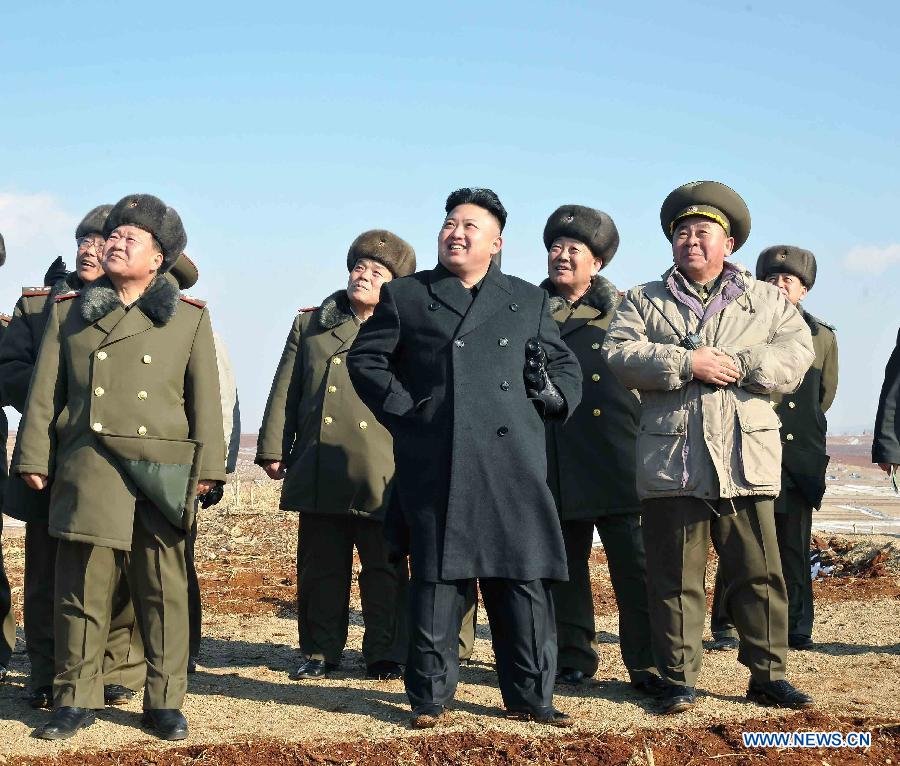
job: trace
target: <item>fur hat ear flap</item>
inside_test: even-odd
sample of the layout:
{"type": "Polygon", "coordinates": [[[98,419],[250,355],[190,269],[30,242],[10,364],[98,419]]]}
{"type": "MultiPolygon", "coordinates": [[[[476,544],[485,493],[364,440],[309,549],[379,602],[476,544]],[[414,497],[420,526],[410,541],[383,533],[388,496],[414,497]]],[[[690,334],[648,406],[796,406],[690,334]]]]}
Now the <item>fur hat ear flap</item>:
{"type": "Polygon", "coordinates": [[[101,205],[94,208],[89,212],[86,215],[78,225],[75,232],[75,238],[78,240],[91,234],[103,234],[106,221],[113,206],[111,205],[101,205]]]}
{"type": "Polygon", "coordinates": [[[347,255],[347,263],[348,271],[352,270],[357,261],[362,258],[370,259],[381,263],[389,269],[395,278],[410,275],[416,271],[416,261],[415,252],[412,246],[396,235],[386,230],[370,230],[359,235],[352,243],[347,255]]]}
{"type": "Polygon", "coordinates": [[[160,271],[169,271],[186,248],[187,238],[181,219],[177,212],[155,196],[147,194],[133,194],[125,197],[113,206],[104,226],[104,236],[108,236],[115,228],[125,225],[132,225],[145,230],[155,237],[162,250],[163,260],[160,271]]]}
{"type": "Polygon", "coordinates": [[[170,274],[175,278],[181,290],[188,290],[196,284],[199,278],[199,272],[197,267],[193,261],[188,257],[186,253],[182,253],[170,270],[170,274]]]}

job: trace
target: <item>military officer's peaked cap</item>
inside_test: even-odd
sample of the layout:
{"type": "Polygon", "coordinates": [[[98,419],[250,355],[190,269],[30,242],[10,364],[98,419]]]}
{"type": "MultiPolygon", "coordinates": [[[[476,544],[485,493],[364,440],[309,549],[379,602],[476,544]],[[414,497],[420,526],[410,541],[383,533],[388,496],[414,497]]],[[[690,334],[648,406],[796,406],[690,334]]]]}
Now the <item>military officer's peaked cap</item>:
{"type": "Polygon", "coordinates": [[[564,237],[579,241],[588,247],[594,257],[602,260],[602,269],[611,261],[619,245],[619,234],[611,217],[603,211],[583,206],[570,204],[561,206],[548,218],[543,233],[544,246],[549,250],[556,239],[564,237]]]}
{"type": "Polygon", "coordinates": [[[727,235],[734,238],[733,251],[737,251],[746,241],[750,234],[751,222],[749,210],[743,199],[732,189],[726,185],[715,181],[695,181],[680,186],[668,195],[662,205],[660,213],[661,226],[667,238],[671,241],[678,222],[686,217],[697,216],[706,217],[719,223],[725,231],[727,235]]]}
{"type": "Polygon", "coordinates": [[[111,210],[113,209],[113,205],[100,205],[88,212],[76,228],[75,235],[76,241],[93,233],[103,234],[105,225],[111,210]]]}
{"type": "Polygon", "coordinates": [[[778,245],[764,249],[758,259],[756,266],[756,277],[760,280],[766,280],[771,274],[786,273],[797,277],[809,291],[815,283],[817,268],[815,257],[812,252],[795,246],[785,245],[778,245]]]}
{"type": "Polygon", "coordinates": [[[347,263],[348,271],[352,270],[357,261],[362,258],[374,260],[386,266],[395,278],[410,275],[416,271],[416,258],[414,248],[401,238],[387,230],[370,230],[359,235],[350,246],[347,256],[347,263]]]}
{"type": "Polygon", "coordinates": [[[132,194],[123,198],[113,207],[107,219],[104,229],[104,235],[108,236],[117,226],[132,225],[149,232],[157,241],[162,249],[163,261],[160,271],[169,271],[185,249],[187,238],[181,219],[177,212],[155,196],[147,194],[132,194]]]}
{"type": "Polygon", "coordinates": [[[4,264],[6,259],[6,255],[5,244],[1,233],[0,235],[0,267],[4,264]]]}
{"type": "Polygon", "coordinates": [[[182,253],[170,270],[170,274],[175,278],[181,290],[185,290],[189,289],[196,284],[199,278],[199,272],[195,263],[188,257],[186,253],[182,253]]]}

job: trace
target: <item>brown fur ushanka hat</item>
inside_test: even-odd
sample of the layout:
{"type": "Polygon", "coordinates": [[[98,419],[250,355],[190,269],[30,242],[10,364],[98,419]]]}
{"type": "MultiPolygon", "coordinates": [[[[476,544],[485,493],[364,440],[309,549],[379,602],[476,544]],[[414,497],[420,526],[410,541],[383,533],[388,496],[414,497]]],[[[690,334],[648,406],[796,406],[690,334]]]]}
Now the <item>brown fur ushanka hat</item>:
{"type": "Polygon", "coordinates": [[[347,265],[348,271],[352,270],[357,261],[362,258],[370,259],[380,263],[387,267],[395,278],[411,275],[416,269],[416,258],[414,249],[405,241],[388,230],[370,230],[359,235],[350,246],[347,256],[347,265]]]}
{"type": "Polygon", "coordinates": [[[595,258],[602,259],[602,269],[611,261],[619,245],[619,234],[611,217],[603,211],[579,205],[568,204],[560,207],[548,218],[543,233],[543,241],[548,252],[556,238],[564,237],[579,241],[588,247],[595,258]]]}
{"type": "Polygon", "coordinates": [[[130,225],[143,229],[153,235],[162,249],[163,259],[160,271],[164,272],[170,270],[185,248],[187,239],[181,219],[177,212],[155,196],[147,194],[133,194],[125,197],[113,206],[104,226],[104,236],[108,236],[117,226],[130,225]]]}
{"type": "Polygon", "coordinates": [[[108,204],[98,206],[89,211],[78,225],[75,232],[75,239],[78,240],[91,234],[103,234],[106,221],[113,206],[108,204]]]}
{"type": "Polygon", "coordinates": [[[772,274],[783,273],[791,274],[799,278],[808,291],[812,288],[816,280],[817,268],[815,257],[812,252],[795,246],[785,245],[780,245],[767,248],[760,254],[756,266],[756,279],[765,280],[772,274]]]}

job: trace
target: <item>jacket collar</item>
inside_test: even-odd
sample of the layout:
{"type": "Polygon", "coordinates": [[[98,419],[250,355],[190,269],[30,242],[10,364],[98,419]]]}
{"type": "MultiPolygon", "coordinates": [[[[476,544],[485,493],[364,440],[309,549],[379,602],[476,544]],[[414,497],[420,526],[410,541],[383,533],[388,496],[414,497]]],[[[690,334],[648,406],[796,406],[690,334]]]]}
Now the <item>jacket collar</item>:
{"type": "Polygon", "coordinates": [[[108,277],[104,276],[84,287],[81,292],[81,313],[85,321],[109,326],[107,331],[111,330],[110,322],[106,320],[114,315],[118,317],[112,326],[121,318],[120,314],[133,313],[136,307],[153,324],[164,325],[170,321],[176,313],[179,296],[179,291],[173,282],[158,274],[127,313],[108,277]]]}
{"type": "Polygon", "coordinates": [[[341,290],[334,293],[324,300],[318,312],[318,325],[326,330],[330,330],[332,335],[338,339],[342,345],[354,339],[359,331],[360,323],[356,318],[345,290],[341,290]]]}
{"type": "MultiPolygon", "coordinates": [[[[586,305],[598,311],[601,315],[605,315],[613,311],[619,303],[619,293],[615,286],[607,279],[598,274],[592,280],[591,285],[586,293],[576,301],[575,305],[586,305]]],[[[549,303],[551,314],[555,313],[569,303],[558,292],[549,278],[540,283],[540,287],[546,290],[550,296],[549,303]]]]}

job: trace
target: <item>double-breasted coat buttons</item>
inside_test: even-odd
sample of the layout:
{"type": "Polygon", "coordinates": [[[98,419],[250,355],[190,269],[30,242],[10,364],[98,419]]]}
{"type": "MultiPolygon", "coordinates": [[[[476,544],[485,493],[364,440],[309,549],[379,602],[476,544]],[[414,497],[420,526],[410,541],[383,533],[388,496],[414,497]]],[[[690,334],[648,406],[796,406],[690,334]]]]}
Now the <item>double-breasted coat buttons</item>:
{"type": "Polygon", "coordinates": [[[152,356],[148,354],[144,354],[142,358],[142,363],[147,364],[151,364],[152,362],[152,356]]]}
{"type": "Polygon", "coordinates": [[[142,401],[147,399],[148,398],[148,394],[146,391],[142,390],[137,392],[137,398],[142,401]]]}
{"type": "Polygon", "coordinates": [[[94,422],[91,427],[93,431],[97,432],[101,432],[103,427],[102,423],[98,422],[94,422]]]}
{"type": "Polygon", "coordinates": [[[504,347],[508,346],[509,342],[507,338],[503,337],[501,337],[498,342],[499,346],[504,347]]]}
{"type": "Polygon", "coordinates": [[[506,426],[502,426],[497,429],[497,432],[498,436],[502,437],[508,434],[509,430],[510,429],[506,426]]]}
{"type": "Polygon", "coordinates": [[[459,348],[463,348],[465,346],[465,342],[462,338],[458,338],[454,341],[454,345],[459,348]]]}
{"type": "Polygon", "coordinates": [[[137,432],[139,436],[143,436],[147,434],[148,429],[143,425],[142,425],[138,427],[137,432]]]}
{"type": "Polygon", "coordinates": [[[102,387],[99,386],[95,388],[93,392],[95,397],[100,397],[104,395],[105,391],[102,387]]]}
{"type": "Polygon", "coordinates": [[[500,389],[504,391],[508,391],[510,388],[510,383],[507,381],[503,381],[500,385],[500,389]]]}
{"type": "Polygon", "coordinates": [[[96,358],[101,361],[106,359],[108,355],[107,352],[101,350],[96,353],[96,358]]]}

